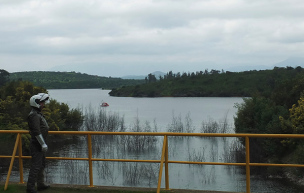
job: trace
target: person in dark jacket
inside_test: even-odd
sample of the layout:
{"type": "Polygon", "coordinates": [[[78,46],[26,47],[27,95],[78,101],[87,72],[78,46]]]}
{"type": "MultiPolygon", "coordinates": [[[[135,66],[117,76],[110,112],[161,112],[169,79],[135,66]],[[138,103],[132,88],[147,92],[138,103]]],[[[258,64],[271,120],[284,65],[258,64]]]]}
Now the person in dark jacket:
{"type": "Polygon", "coordinates": [[[30,98],[30,105],[32,109],[28,116],[28,124],[31,137],[30,148],[31,155],[32,159],[27,183],[27,187],[26,192],[29,193],[38,193],[35,189],[35,185],[37,181],[37,189],[38,191],[47,189],[51,186],[45,184],[44,181],[45,156],[46,151],[47,153],[48,147],[46,141],[48,134],[49,127],[42,113],[42,109],[44,108],[45,102],[49,99],[49,95],[45,93],[40,93],[35,95],[30,98]]]}

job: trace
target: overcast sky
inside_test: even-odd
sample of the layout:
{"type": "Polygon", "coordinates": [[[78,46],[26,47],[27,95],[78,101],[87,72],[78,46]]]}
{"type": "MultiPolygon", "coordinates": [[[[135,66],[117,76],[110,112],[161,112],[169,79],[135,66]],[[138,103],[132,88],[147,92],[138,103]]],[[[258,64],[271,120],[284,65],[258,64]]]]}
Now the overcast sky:
{"type": "Polygon", "coordinates": [[[202,70],[206,68],[227,68],[239,65],[270,65],[284,60],[290,57],[302,57],[304,52],[304,0],[299,0],[0,0],[0,69],[4,69],[10,72],[61,69],[57,66],[64,65],[68,71],[79,71],[80,67],[87,68],[93,68],[89,65],[104,67],[104,74],[96,71],[96,74],[107,76],[120,76],[134,74],[145,74],[147,70],[161,71],[185,69],[191,70],[201,63],[202,70]]]}

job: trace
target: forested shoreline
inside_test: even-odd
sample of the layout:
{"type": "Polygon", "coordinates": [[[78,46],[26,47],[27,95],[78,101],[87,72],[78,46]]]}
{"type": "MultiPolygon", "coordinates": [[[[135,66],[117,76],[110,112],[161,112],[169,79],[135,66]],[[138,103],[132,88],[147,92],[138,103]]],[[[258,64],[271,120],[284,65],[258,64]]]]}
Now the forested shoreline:
{"type": "Polygon", "coordinates": [[[22,80],[32,82],[35,86],[39,86],[48,89],[79,89],[94,88],[109,89],[118,88],[122,86],[127,86],[140,84],[144,83],[144,80],[122,79],[121,78],[105,77],[94,75],[90,75],[83,73],[71,71],[72,72],[64,72],[42,71],[28,71],[26,72],[18,72],[10,73],[10,80],[15,81],[22,80]]]}
{"type": "Polygon", "coordinates": [[[271,92],[279,86],[286,80],[290,79],[298,75],[303,75],[304,71],[301,67],[293,68],[291,67],[281,68],[276,67],[272,70],[262,70],[258,71],[254,70],[241,72],[234,72],[214,70],[208,70],[189,73],[177,73],[175,74],[171,71],[167,73],[164,77],[156,77],[150,74],[146,77],[145,84],[128,86],[113,89],[109,94],[112,96],[123,97],[202,97],[249,97],[256,93],[262,93],[271,92]]]}
{"type": "MultiPolygon", "coordinates": [[[[135,86],[122,86],[110,92],[111,96],[148,97],[175,96],[200,97],[204,96],[223,97],[232,96],[245,97],[243,103],[234,105],[238,109],[234,119],[235,133],[279,134],[304,134],[304,69],[301,67],[291,68],[293,67],[279,68],[275,67],[273,70],[255,71],[248,71],[236,73],[231,72],[209,71],[193,73],[174,74],[170,71],[165,76],[158,79],[149,74],[142,84],[138,84],[135,86]]],[[[0,129],[27,129],[26,117],[29,110],[28,103],[30,96],[39,92],[48,92],[45,88],[37,86],[33,83],[27,81],[13,80],[9,78],[10,74],[5,71],[1,71],[0,75],[0,92],[1,96],[0,105],[0,129]]],[[[250,141],[250,156],[251,162],[260,163],[283,163],[304,164],[303,153],[304,155],[304,140],[300,139],[282,138],[252,138],[250,141]]],[[[51,124],[52,130],[65,129],[76,129],[82,123],[83,115],[75,109],[70,110],[67,105],[53,100],[46,109],[47,119],[51,124]],[[68,120],[79,120],[79,125],[69,126],[68,120]]],[[[270,167],[267,170],[266,175],[291,176],[299,181],[304,178],[303,172],[304,168],[292,168],[270,167]]],[[[24,135],[24,140],[26,144],[28,136],[24,135]]],[[[265,173],[264,169],[261,173],[265,173]]]]}

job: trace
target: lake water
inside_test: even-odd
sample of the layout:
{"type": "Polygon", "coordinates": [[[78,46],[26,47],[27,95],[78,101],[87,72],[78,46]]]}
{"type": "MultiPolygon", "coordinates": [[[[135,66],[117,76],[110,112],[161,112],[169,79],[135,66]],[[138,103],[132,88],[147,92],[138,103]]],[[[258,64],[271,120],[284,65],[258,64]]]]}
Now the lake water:
{"type": "MultiPolygon", "coordinates": [[[[109,90],[91,89],[65,89],[61,90],[49,90],[50,97],[60,102],[66,103],[72,108],[81,107],[85,113],[88,109],[98,110],[102,101],[106,102],[110,105],[102,109],[110,114],[115,113],[124,118],[126,127],[131,128],[138,123],[143,127],[149,125],[153,128],[157,127],[158,132],[168,131],[173,120],[180,120],[184,126],[189,122],[194,132],[200,132],[203,124],[215,122],[220,123],[226,122],[229,126],[227,133],[233,133],[233,117],[238,109],[234,108],[235,103],[242,103],[242,98],[215,98],[211,97],[183,98],[147,98],[113,97],[108,96],[109,90]]],[[[246,176],[242,167],[228,166],[195,165],[177,164],[169,164],[169,174],[170,188],[177,189],[188,189],[245,192],[246,188],[246,176]]],[[[234,145],[239,144],[236,138],[169,137],[169,160],[184,161],[229,162],[235,162],[235,158],[232,153],[234,145]]],[[[159,164],[151,163],[93,162],[94,185],[115,186],[152,187],[157,187],[159,164]]],[[[125,159],[137,159],[160,160],[163,137],[156,137],[154,145],[149,148],[140,151],[126,150],[123,142],[126,138],[114,137],[93,136],[93,158],[125,159]]],[[[75,161],[64,160],[60,161],[48,161],[46,173],[48,183],[69,184],[89,184],[88,171],[88,163],[84,161],[75,161]]],[[[285,180],[275,179],[267,179],[251,175],[251,191],[272,193],[303,192],[289,184],[285,180]]],[[[71,157],[88,157],[86,136],[69,141],[66,145],[59,147],[48,145],[55,150],[46,156],[71,157]]],[[[18,181],[18,174],[15,170],[11,177],[11,181],[18,181]]],[[[26,163],[24,173],[25,181],[28,174],[28,163],[26,163]]],[[[165,188],[164,174],[163,170],[162,187],[165,188]]]]}
{"type": "Polygon", "coordinates": [[[112,97],[108,95],[109,90],[89,89],[77,90],[79,89],[72,89],[68,90],[49,90],[50,96],[58,101],[66,103],[72,108],[80,107],[86,109],[89,105],[98,109],[102,101],[108,102],[109,106],[105,110],[112,112],[116,112],[124,116],[127,124],[132,124],[137,117],[142,121],[154,122],[154,119],[161,128],[162,132],[165,128],[172,120],[173,114],[176,118],[180,116],[183,119],[189,114],[195,126],[200,128],[202,121],[209,121],[210,119],[217,120],[224,119],[227,115],[228,122],[232,124],[236,109],[233,107],[235,103],[242,103],[242,98],[233,97],[229,98],[223,98],[207,97],[203,98],[199,97],[191,97],[187,98],[183,97],[172,98],[168,97],[160,98],[144,98],[122,97],[112,97]]]}

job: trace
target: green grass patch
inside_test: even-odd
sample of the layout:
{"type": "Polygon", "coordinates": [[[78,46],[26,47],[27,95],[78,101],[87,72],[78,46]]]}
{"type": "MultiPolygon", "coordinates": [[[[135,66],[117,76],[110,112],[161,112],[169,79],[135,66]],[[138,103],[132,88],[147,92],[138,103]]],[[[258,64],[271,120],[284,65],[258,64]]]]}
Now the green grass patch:
{"type": "Polygon", "coordinates": [[[21,192],[21,188],[23,192],[25,192],[25,190],[23,186],[22,189],[20,186],[10,185],[8,187],[6,191],[4,191],[4,185],[1,185],[0,188],[0,192],[3,193],[1,192],[5,193],[3,192],[8,193],[16,193],[21,192]]]}

